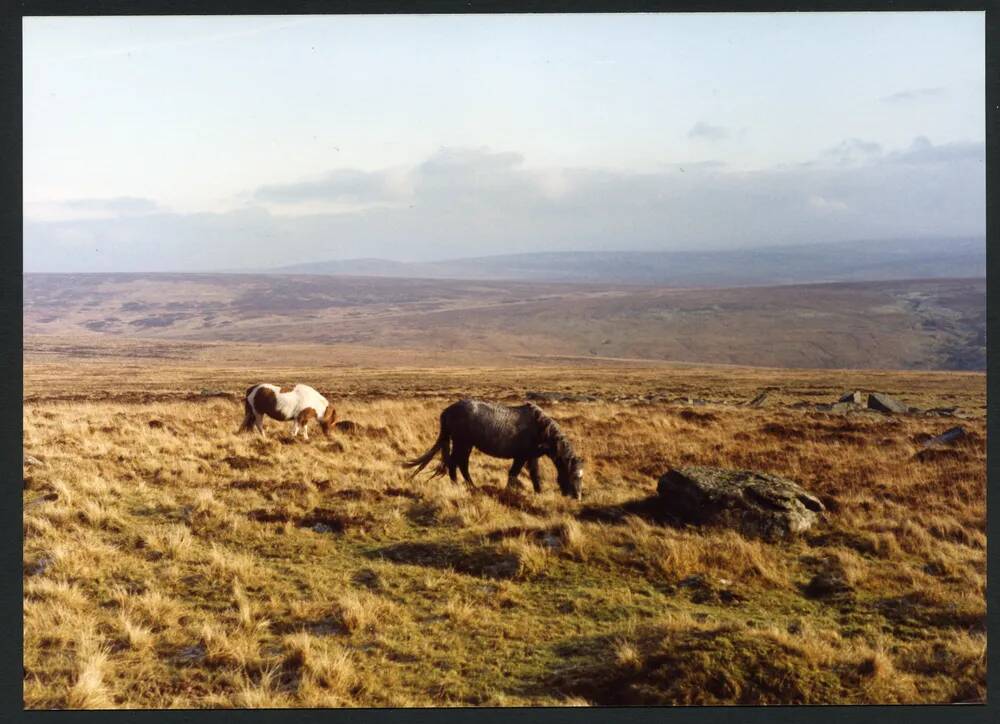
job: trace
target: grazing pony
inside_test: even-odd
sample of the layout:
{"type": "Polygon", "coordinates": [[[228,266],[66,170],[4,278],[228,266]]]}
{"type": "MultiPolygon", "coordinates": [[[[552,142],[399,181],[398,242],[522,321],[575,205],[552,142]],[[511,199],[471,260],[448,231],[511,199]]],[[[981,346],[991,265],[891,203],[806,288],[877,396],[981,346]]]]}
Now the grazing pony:
{"type": "Polygon", "coordinates": [[[512,407],[476,400],[464,399],[449,406],[440,414],[440,433],[433,446],[420,457],[405,462],[403,466],[415,468],[413,475],[419,473],[440,451],[441,461],[432,475],[437,476],[447,471],[452,481],[456,482],[456,469],[460,469],[466,482],[472,483],[468,468],[470,453],[475,448],[493,457],[513,460],[508,475],[508,486],[515,484],[522,467],[526,464],[536,493],[541,491],[538,460],[543,455],[550,457],[557,470],[557,482],[563,495],[580,499],[582,495],[583,463],[574,452],[572,446],[555,421],[533,403],[512,407]]]}
{"type": "Polygon", "coordinates": [[[322,395],[313,388],[304,384],[297,384],[291,388],[262,383],[250,387],[246,392],[244,403],[245,409],[245,416],[238,432],[248,432],[254,429],[264,438],[263,420],[265,415],[280,421],[294,421],[292,436],[296,437],[301,428],[304,438],[308,441],[308,425],[313,420],[317,421],[324,435],[328,436],[335,419],[335,409],[322,395]]]}

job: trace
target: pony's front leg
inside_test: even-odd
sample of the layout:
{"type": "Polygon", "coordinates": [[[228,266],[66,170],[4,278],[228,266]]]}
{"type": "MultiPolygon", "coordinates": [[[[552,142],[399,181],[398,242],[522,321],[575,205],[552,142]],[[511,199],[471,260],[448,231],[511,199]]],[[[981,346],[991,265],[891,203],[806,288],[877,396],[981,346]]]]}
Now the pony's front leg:
{"type": "Polygon", "coordinates": [[[536,493],[541,493],[541,484],[539,466],[537,457],[531,457],[527,462],[529,475],[536,493]]]}
{"type": "Polygon", "coordinates": [[[263,425],[263,416],[255,416],[255,428],[257,432],[261,437],[266,439],[266,436],[263,425]]]}
{"type": "Polygon", "coordinates": [[[526,461],[524,458],[515,458],[508,473],[508,479],[507,486],[508,488],[515,487],[520,487],[518,480],[518,476],[526,461]]]}
{"type": "Polygon", "coordinates": [[[309,423],[307,420],[302,426],[303,436],[304,440],[308,441],[308,427],[309,423]]]}
{"type": "Polygon", "coordinates": [[[292,438],[298,437],[297,436],[299,432],[300,426],[297,420],[293,423],[292,436],[292,438]]]}

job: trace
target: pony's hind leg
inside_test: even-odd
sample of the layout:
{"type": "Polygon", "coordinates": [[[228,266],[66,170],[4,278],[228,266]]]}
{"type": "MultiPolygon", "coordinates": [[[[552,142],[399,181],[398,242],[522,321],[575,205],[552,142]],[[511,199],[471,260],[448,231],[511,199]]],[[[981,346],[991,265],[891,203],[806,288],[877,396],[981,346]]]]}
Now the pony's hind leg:
{"type": "Polygon", "coordinates": [[[465,481],[470,485],[474,485],[468,468],[471,452],[471,448],[463,452],[465,453],[459,458],[459,467],[465,481]]]}
{"type": "Polygon", "coordinates": [[[472,447],[459,444],[453,442],[452,450],[449,458],[448,469],[449,475],[452,482],[457,482],[456,470],[461,470],[463,476],[467,483],[472,483],[468,470],[468,462],[472,447]]]}
{"type": "Polygon", "coordinates": [[[266,438],[263,425],[263,415],[256,415],[255,418],[254,426],[259,435],[263,438],[266,438]]]}

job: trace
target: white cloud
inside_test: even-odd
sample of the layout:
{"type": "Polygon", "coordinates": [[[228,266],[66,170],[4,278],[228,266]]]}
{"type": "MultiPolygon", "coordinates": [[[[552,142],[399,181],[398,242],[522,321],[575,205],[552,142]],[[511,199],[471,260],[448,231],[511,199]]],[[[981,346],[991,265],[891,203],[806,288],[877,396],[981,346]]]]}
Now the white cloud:
{"type": "Polygon", "coordinates": [[[810,165],[776,167],[753,172],[735,171],[718,164],[672,165],[656,172],[640,173],[588,168],[527,169],[520,154],[478,149],[443,149],[410,168],[370,172],[338,168],[318,180],[262,187],[253,196],[273,200],[222,214],[178,214],[165,212],[60,222],[25,221],[25,269],[30,270],[199,270],[267,267],[314,260],[379,256],[404,260],[426,260],[501,253],[549,250],[654,250],[732,248],[877,238],[909,238],[932,235],[983,235],[985,224],[985,180],[982,143],[936,145],[919,137],[907,148],[885,152],[878,144],[850,138],[810,165]],[[328,214],[322,204],[364,198],[368,204],[328,214]],[[275,213],[272,205],[300,210],[295,216],[275,213]],[[92,248],[83,248],[82,239],[92,240],[92,248]]]}

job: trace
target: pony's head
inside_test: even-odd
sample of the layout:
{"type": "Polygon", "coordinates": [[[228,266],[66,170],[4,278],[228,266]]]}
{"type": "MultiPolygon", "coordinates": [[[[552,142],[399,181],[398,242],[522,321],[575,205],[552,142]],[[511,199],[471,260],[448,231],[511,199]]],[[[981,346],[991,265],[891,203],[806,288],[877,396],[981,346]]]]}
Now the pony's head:
{"type": "Polygon", "coordinates": [[[565,496],[574,498],[578,500],[582,500],[583,468],[583,461],[571,453],[570,455],[557,459],[556,465],[557,469],[557,482],[561,492],[565,496]]]}
{"type": "Polygon", "coordinates": [[[578,500],[582,499],[583,467],[583,462],[575,453],[572,445],[567,437],[563,433],[556,422],[550,418],[536,405],[529,402],[527,406],[533,414],[536,421],[540,426],[542,442],[539,448],[539,454],[545,454],[551,458],[557,469],[557,483],[563,495],[574,498],[578,500]]]}
{"type": "Polygon", "coordinates": [[[329,436],[334,424],[336,417],[336,413],[334,408],[332,405],[328,404],[324,412],[323,416],[319,418],[319,423],[321,430],[325,436],[329,436]]]}

